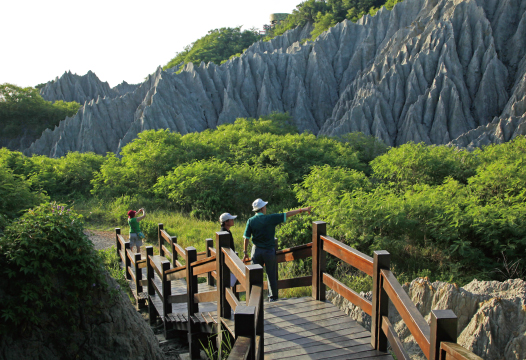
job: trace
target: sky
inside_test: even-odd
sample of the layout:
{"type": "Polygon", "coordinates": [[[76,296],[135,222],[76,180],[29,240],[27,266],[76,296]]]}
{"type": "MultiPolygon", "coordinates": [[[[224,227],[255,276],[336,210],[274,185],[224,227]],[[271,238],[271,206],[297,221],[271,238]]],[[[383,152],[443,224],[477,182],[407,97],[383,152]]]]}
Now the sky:
{"type": "Polygon", "coordinates": [[[187,45],[204,36],[211,29],[242,26],[243,30],[253,28],[263,29],[263,24],[269,24],[269,14],[274,13],[291,13],[302,0],[267,0],[263,1],[243,0],[197,0],[191,1],[171,0],[148,0],[144,1],[128,0],[92,0],[88,1],[70,0],[2,0],[0,4],[0,22],[3,32],[0,43],[0,84],[9,83],[24,87],[45,83],[69,71],[83,76],[91,69],[101,81],[107,81],[112,88],[123,81],[133,84],[140,83],[159,66],[164,66],[187,45]]]}

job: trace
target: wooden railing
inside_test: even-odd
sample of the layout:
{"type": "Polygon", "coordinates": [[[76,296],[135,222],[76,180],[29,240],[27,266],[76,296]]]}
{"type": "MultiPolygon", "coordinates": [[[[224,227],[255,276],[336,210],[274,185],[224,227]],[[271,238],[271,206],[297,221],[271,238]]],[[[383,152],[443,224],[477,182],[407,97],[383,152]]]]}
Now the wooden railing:
{"type": "MultiPolygon", "coordinates": [[[[229,359],[262,359],[264,352],[263,303],[263,290],[268,288],[267,282],[263,282],[263,268],[259,265],[245,265],[229,245],[229,235],[226,231],[216,233],[215,249],[213,239],[206,239],[206,250],[199,253],[192,246],[184,249],[177,243],[177,238],[168,234],[160,223],[158,232],[160,255],[169,257],[172,261],[155,261],[152,246],[146,247],[147,259],[143,259],[130,251],[130,245],[120,234],[120,229],[116,229],[117,254],[126,265],[126,277],[134,281],[138,290],[147,283],[149,295],[159,294],[165,316],[171,313],[171,304],[186,302],[188,307],[188,336],[191,356],[199,353],[198,337],[200,330],[192,318],[199,310],[199,303],[217,301],[217,322],[218,346],[223,344],[223,331],[228,331],[235,340],[229,359]],[[187,293],[172,296],[170,282],[183,278],[187,279],[187,293]],[[209,285],[217,284],[216,290],[199,293],[197,276],[206,276],[209,285]],[[230,286],[230,273],[235,275],[240,283],[235,287],[230,286]],[[133,274],[141,274],[140,268],[147,267],[147,281],[133,274]],[[241,305],[238,292],[246,292],[246,303],[241,305]],[[161,281],[160,289],[153,280],[156,273],[161,281]],[[179,257],[184,258],[185,265],[178,261],[179,257]],[[235,313],[233,322],[230,315],[233,309],[235,313]]],[[[371,344],[374,349],[385,352],[389,343],[397,359],[410,359],[388,318],[388,301],[392,302],[426,357],[430,360],[481,360],[478,356],[456,344],[457,336],[457,318],[451,310],[432,310],[430,326],[425,320],[390,270],[390,254],[386,251],[375,251],[372,258],[327,235],[326,222],[316,221],[313,225],[312,242],[292,248],[276,251],[278,263],[312,257],[312,275],[278,281],[278,288],[283,289],[301,286],[312,286],[312,298],[324,302],[327,286],[372,317],[371,334],[371,344]],[[373,299],[369,301],[326,272],[326,256],[327,252],[373,278],[373,299]]],[[[155,308],[150,304],[150,322],[156,318],[155,308]]]]}
{"type": "Polygon", "coordinates": [[[312,280],[312,296],[317,300],[325,300],[326,285],[352,303],[356,305],[372,317],[371,334],[371,344],[374,349],[385,352],[389,344],[398,359],[410,359],[388,318],[388,302],[391,301],[426,357],[430,360],[444,360],[448,359],[465,360],[482,360],[478,356],[456,344],[457,336],[457,316],[450,310],[433,310],[431,314],[431,325],[428,324],[390,270],[390,254],[386,251],[375,251],[372,258],[328,236],[326,230],[326,223],[321,221],[313,221],[312,244],[313,271],[312,280]],[[363,272],[373,277],[373,297],[371,302],[326,273],[326,253],[330,254],[363,272]]]}
{"type": "Polygon", "coordinates": [[[235,340],[229,359],[263,359],[264,349],[263,281],[263,268],[259,265],[245,265],[235,252],[230,247],[229,232],[217,232],[216,237],[216,250],[218,251],[216,264],[218,277],[217,278],[217,311],[220,322],[218,326],[218,338],[219,354],[223,345],[223,329],[229,332],[235,340]],[[240,283],[244,285],[246,297],[245,305],[241,304],[236,293],[230,283],[231,273],[235,276],[240,283]],[[231,310],[235,311],[234,318],[234,324],[230,322],[231,310]]]}
{"type": "Polygon", "coordinates": [[[139,301],[140,295],[143,291],[143,286],[147,284],[147,281],[142,279],[142,269],[146,267],[146,259],[141,259],[141,253],[132,253],[129,240],[125,240],[121,233],[121,228],[115,228],[116,244],[117,254],[121,261],[124,263],[126,280],[130,280],[134,283],[136,292],[137,308],[145,305],[139,301]]]}

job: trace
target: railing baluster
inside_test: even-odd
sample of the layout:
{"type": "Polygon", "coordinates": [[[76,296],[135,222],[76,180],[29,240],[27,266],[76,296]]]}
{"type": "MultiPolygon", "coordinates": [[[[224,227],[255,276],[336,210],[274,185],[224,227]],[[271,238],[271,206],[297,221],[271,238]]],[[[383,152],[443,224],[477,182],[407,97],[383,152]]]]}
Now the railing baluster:
{"type": "Polygon", "coordinates": [[[160,256],[164,256],[163,244],[164,240],[162,236],[161,232],[164,228],[164,224],[160,223],[158,225],[158,238],[159,250],[159,254],[160,256]]]}
{"type": "Polygon", "coordinates": [[[323,283],[323,273],[325,270],[325,260],[326,256],[323,250],[323,242],[319,236],[326,235],[326,223],[322,221],[313,221],[312,240],[312,297],[316,300],[325,301],[325,291],[326,287],[323,283]]]}
{"type": "MultiPolygon", "coordinates": [[[[261,289],[263,289],[263,267],[260,265],[246,265],[246,303],[247,307],[249,304],[252,286],[261,286],[261,289]]],[[[261,348],[259,351],[260,355],[264,353],[264,315],[263,296],[261,296],[259,300],[258,313],[256,314],[257,322],[255,325],[255,335],[260,336],[260,340],[259,345],[261,348]]],[[[254,356],[258,356],[255,352],[257,348],[254,348],[254,356]]],[[[237,329],[236,331],[236,338],[237,336],[237,329]]]]}
{"type": "Polygon", "coordinates": [[[245,306],[241,305],[236,308],[235,316],[235,336],[237,340],[241,336],[250,338],[250,348],[249,353],[246,359],[249,360],[255,360],[256,353],[255,344],[256,336],[255,317],[255,313],[256,309],[252,306],[245,306]]]}
{"type": "Polygon", "coordinates": [[[381,351],[387,351],[387,337],[381,329],[381,322],[382,316],[388,316],[388,297],[383,289],[381,281],[382,279],[380,272],[381,269],[390,269],[390,254],[386,251],[380,250],[382,251],[375,251],[373,259],[373,288],[372,311],[371,334],[371,346],[375,349],[381,351]]]}
{"type": "Polygon", "coordinates": [[[168,261],[162,261],[161,265],[162,277],[161,282],[162,280],[162,287],[163,307],[164,317],[166,318],[168,314],[172,313],[172,306],[169,302],[169,298],[171,294],[171,283],[167,278],[167,276],[166,271],[170,269],[170,262],[168,261]]]}
{"type": "MultiPolygon", "coordinates": [[[[211,256],[210,247],[212,247],[214,246],[213,241],[214,240],[209,238],[207,239],[206,240],[206,256],[207,258],[211,256]]],[[[207,275],[207,284],[210,286],[214,286],[214,279],[211,272],[210,271],[207,275]]]]}
{"type": "Polygon", "coordinates": [[[172,261],[172,265],[174,268],[178,267],[177,263],[178,255],[175,245],[177,242],[177,236],[171,236],[171,243],[172,261]]]}
{"type": "Polygon", "coordinates": [[[441,355],[440,344],[443,342],[457,343],[457,317],[452,310],[432,310],[431,314],[430,335],[430,349],[429,360],[441,360],[445,359],[445,354],[441,355]]]}
{"type": "Polygon", "coordinates": [[[223,247],[228,248],[230,247],[230,234],[225,231],[221,232],[216,232],[216,253],[217,275],[217,290],[218,296],[217,303],[218,325],[218,335],[217,339],[218,353],[218,358],[221,359],[221,349],[223,341],[223,326],[221,321],[221,317],[227,318],[231,318],[231,309],[225,297],[225,289],[230,280],[230,271],[225,262],[225,256],[222,250],[223,247]]]}
{"type": "Polygon", "coordinates": [[[125,242],[124,247],[125,265],[125,272],[126,278],[127,280],[131,280],[131,274],[128,272],[130,271],[129,269],[131,266],[131,261],[128,256],[128,250],[131,250],[130,244],[129,240],[128,242],[125,242]]]}
{"type": "Polygon", "coordinates": [[[141,259],[141,254],[139,253],[135,253],[134,256],[135,274],[137,299],[137,305],[139,301],[139,295],[143,290],[141,283],[142,277],[142,269],[139,268],[139,263],[138,263],[141,259]]]}
{"type": "Polygon", "coordinates": [[[186,247],[186,259],[185,257],[186,264],[187,295],[188,322],[188,336],[190,359],[199,358],[199,345],[198,341],[199,329],[199,324],[193,324],[192,318],[199,310],[198,304],[194,301],[194,296],[198,291],[198,285],[197,276],[194,276],[192,267],[190,264],[197,261],[197,250],[193,247],[186,247]]]}
{"type": "MultiPolygon", "coordinates": [[[[146,246],[147,272],[147,287],[148,295],[151,296],[155,294],[155,290],[153,286],[154,272],[153,267],[151,263],[150,256],[153,256],[153,246],[146,246]]],[[[152,326],[155,322],[158,314],[156,308],[149,297],[148,301],[149,321],[152,326]]]]}
{"type": "Polygon", "coordinates": [[[116,246],[117,255],[119,258],[119,263],[121,260],[120,253],[121,249],[121,245],[119,240],[119,236],[121,233],[121,229],[119,228],[115,228],[116,246]]]}

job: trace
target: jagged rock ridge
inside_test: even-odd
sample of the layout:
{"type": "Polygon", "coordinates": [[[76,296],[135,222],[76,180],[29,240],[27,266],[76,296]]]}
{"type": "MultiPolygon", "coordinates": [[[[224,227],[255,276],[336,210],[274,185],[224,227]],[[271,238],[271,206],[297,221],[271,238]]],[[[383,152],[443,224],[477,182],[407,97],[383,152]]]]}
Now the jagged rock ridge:
{"type": "Polygon", "coordinates": [[[53,131],[46,131],[26,152],[59,157],[70,151],[116,152],[143,130],[167,128],[185,134],[232,122],[239,117],[258,117],[276,111],[289,111],[299,130],[332,136],[357,131],[376,136],[390,145],[424,141],[429,144],[450,144],[470,147],[496,141],[506,141],[524,132],[526,101],[526,0],[406,0],[395,6],[392,11],[380,10],[375,17],[365,16],[357,24],[345,20],[314,40],[301,45],[299,41],[309,36],[311,25],[293,30],[269,42],[259,42],[253,45],[239,58],[235,58],[220,66],[213,64],[195,66],[189,63],[180,74],[159,70],[133,92],[120,97],[91,100],[75,117],[66,120],[53,131]]]}
{"type": "Polygon", "coordinates": [[[133,92],[138,86],[124,82],[111,89],[107,82],[103,82],[90,70],[86,75],[82,76],[67,71],[60,78],[58,77],[53,81],[46,83],[44,87],[40,89],[40,94],[46,101],[55,101],[60,100],[68,102],[74,101],[83,104],[99,97],[106,97],[115,98],[124,95],[129,92],[133,92]]]}

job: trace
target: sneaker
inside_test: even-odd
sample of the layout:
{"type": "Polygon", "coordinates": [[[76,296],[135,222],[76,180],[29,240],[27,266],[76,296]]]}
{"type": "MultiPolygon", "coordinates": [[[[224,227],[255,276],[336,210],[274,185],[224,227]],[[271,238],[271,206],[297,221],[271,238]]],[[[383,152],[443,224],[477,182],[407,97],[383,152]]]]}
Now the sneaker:
{"type": "Polygon", "coordinates": [[[274,302],[278,301],[278,298],[269,298],[269,302],[274,302]]]}

